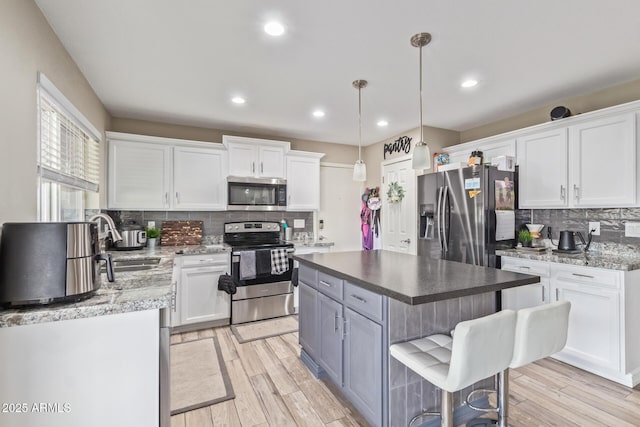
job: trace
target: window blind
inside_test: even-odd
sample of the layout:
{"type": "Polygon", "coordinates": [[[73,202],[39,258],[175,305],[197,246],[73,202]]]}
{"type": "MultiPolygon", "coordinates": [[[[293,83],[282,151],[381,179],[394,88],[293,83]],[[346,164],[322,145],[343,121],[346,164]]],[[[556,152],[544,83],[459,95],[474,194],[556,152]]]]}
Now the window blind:
{"type": "Polygon", "coordinates": [[[40,152],[38,168],[38,172],[43,179],[80,189],[96,192],[98,191],[100,168],[100,151],[99,142],[83,130],[82,126],[71,116],[41,87],[38,91],[39,111],[39,126],[40,152]]]}

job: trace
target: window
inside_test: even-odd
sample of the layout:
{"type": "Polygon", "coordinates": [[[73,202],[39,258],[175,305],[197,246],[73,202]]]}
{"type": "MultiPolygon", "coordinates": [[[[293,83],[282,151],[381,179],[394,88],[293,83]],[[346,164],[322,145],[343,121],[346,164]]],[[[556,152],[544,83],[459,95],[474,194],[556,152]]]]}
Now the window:
{"type": "Polygon", "coordinates": [[[99,208],[98,188],[100,173],[100,140],[99,133],[87,120],[41,72],[40,72],[38,90],[38,171],[39,185],[38,216],[41,221],[84,221],[86,210],[99,208]]]}

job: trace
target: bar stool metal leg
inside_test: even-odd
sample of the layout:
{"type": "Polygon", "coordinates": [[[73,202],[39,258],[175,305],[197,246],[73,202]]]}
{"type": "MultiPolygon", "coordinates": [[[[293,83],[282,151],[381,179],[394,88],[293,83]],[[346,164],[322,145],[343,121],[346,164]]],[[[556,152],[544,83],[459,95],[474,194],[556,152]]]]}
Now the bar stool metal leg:
{"type": "Polygon", "coordinates": [[[506,369],[498,374],[497,400],[498,418],[496,426],[500,427],[509,427],[508,422],[508,407],[509,385],[509,369],[506,369]]]}
{"type": "Polygon", "coordinates": [[[441,395],[441,427],[454,427],[453,420],[453,393],[442,390],[441,395]]]}

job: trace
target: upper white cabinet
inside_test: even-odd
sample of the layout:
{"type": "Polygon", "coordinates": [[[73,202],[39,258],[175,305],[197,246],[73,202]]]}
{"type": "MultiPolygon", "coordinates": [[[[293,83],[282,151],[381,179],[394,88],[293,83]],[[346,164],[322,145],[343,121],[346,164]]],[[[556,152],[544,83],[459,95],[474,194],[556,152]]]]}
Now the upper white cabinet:
{"type": "Polygon", "coordinates": [[[285,156],[290,148],[290,143],[287,142],[230,136],[223,135],[223,144],[228,149],[229,175],[233,176],[252,177],[279,178],[285,178],[286,174],[285,167],[285,156]]]}
{"type": "Polygon", "coordinates": [[[226,152],[221,144],[217,144],[108,132],[109,144],[108,173],[108,209],[160,210],[226,210],[226,152]]]}
{"type": "Polygon", "coordinates": [[[559,127],[549,131],[535,133],[519,138],[517,142],[518,163],[520,167],[519,186],[519,208],[591,207],[615,207],[634,206],[636,202],[636,126],[634,113],[625,113],[596,119],[583,121],[568,127],[559,127]]]}
{"type": "Polygon", "coordinates": [[[297,151],[290,151],[287,157],[286,163],[287,175],[287,211],[303,211],[318,210],[320,207],[320,159],[325,155],[322,153],[317,153],[297,151]]]}
{"type": "Polygon", "coordinates": [[[171,147],[166,145],[127,141],[129,140],[109,140],[108,178],[108,207],[112,209],[168,209],[170,205],[171,163],[171,147]]]}
{"type": "Polygon", "coordinates": [[[569,128],[569,143],[570,161],[569,166],[573,206],[582,207],[633,206],[636,202],[636,147],[635,116],[634,112],[578,124],[569,128]]]}
{"type": "Polygon", "coordinates": [[[517,162],[519,166],[519,208],[567,207],[568,203],[568,173],[567,169],[568,151],[567,128],[562,128],[528,135],[517,140],[517,162]]]}
{"type": "Polygon", "coordinates": [[[192,209],[213,210],[226,210],[226,153],[221,149],[175,146],[173,153],[174,177],[173,181],[174,185],[173,192],[174,202],[173,207],[180,210],[192,209]]]}

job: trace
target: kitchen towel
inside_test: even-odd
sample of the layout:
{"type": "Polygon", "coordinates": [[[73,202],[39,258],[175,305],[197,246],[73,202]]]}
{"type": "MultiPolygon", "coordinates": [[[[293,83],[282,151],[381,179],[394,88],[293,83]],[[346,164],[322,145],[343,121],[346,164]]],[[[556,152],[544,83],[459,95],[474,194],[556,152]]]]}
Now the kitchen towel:
{"type": "Polygon", "coordinates": [[[256,255],[256,276],[258,277],[271,274],[272,267],[271,266],[271,253],[270,249],[264,249],[255,251],[256,255]]]}
{"type": "Polygon", "coordinates": [[[241,251],[237,253],[240,257],[240,280],[252,279],[256,277],[256,262],[255,251],[241,251]]]}
{"type": "Polygon", "coordinates": [[[275,275],[279,275],[285,273],[289,268],[289,262],[286,249],[271,249],[271,273],[275,275]]]}

